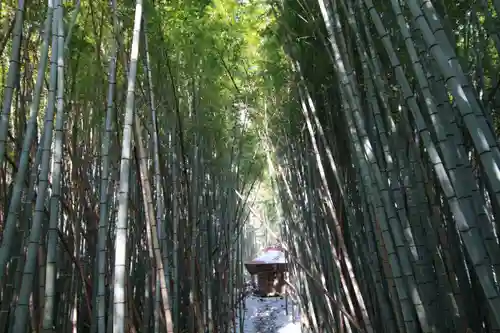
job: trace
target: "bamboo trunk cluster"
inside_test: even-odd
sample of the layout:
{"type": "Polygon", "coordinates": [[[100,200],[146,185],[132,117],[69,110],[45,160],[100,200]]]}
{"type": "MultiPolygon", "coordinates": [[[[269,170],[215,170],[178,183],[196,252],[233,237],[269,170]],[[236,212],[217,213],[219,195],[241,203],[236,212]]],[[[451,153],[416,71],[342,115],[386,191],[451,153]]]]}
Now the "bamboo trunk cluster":
{"type": "Polygon", "coordinates": [[[493,29],[500,8],[499,3],[420,0],[390,1],[311,0],[303,2],[287,1],[274,9],[280,14],[281,28],[279,38],[290,61],[291,99],[278,105],[290,123],[268,125],[273,129],[266,134],[268,151],[276,151],[269,166],[275,177],[275,188],[281,198],[284,240],[288,243],[292,274],[300,299],[304,317],[312,332],[495,332],[500,329],[499,230],[500,151],[497,142],[498,68],[498,32],[493,29]]]}

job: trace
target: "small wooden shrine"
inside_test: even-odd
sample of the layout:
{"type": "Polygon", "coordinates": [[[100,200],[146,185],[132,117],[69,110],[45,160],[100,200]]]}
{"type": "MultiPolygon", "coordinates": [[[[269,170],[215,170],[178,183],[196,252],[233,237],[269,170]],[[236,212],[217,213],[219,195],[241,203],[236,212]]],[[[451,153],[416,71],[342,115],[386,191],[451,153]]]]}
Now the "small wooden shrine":
{"type": "Polygon", "coordinates": [[[259,293],[263,296],[270,296],[278,294],[285,294],[285,278],[288,271],[288,264],[286,261],[284,250],[278,246],[272,246],[274,247],[269,247],[263,250],[262,254],[251,261],[244,263],[247,270],[257,282],[259,293]]]}

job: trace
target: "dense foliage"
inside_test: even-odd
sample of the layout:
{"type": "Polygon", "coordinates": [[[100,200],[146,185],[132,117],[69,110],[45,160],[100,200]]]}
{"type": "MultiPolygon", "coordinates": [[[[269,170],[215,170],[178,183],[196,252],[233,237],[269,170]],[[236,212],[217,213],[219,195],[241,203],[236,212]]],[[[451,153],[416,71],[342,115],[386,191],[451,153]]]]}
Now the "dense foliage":
{"type": "Polygon", "coordinates": [[[125,331],[226,332],[237,324],[234,320],[243,281],[241,260],[255,253],[253,230],[244,225],[250,214],[249,208],[263,185],[265,154],[259,139],[265,101],[261,88],[264,84],[263,68],[268,52],[261,44],[261,35],[274,23],[265,4],[224,1],[204,2],[166,1],[146,2],[68,1],[2,1],[0,12],[1,95],[3,103],[0,136],[0,200],[2,240],[0,254],[0,281],[1,295],[0,330],[7,332],[68,331],[74,329],[83,332],[125,331]]]}

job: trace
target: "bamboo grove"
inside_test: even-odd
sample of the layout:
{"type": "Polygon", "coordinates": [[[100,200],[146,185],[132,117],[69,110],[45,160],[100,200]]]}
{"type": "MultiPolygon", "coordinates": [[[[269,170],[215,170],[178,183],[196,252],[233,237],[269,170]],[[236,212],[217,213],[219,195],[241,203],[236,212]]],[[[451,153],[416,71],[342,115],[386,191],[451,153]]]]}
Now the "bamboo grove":
{"type": "Polygon", "coordinates": [[[313,0],[285,1],[273,4],[281,25],[275,35],[290,59],[289,82],[290,95],[278,105],[284,116],[275,118],[275,127],[265,136],[267,144],[276,154],[270,166],[276,180],[274,186],[280,195],[284,218],[283,232],[294,269],[295,283],[310,330],[316,332],[496,332],[500,329],[499,228],[500,151],[497,143],[499,96],[499,5],[498,1],[396,0],[313,0]]]}
{"type": "Polygon", "coordinates": [[[243,278],[241,260],[254,250],[252,236],[246,234],[249,201],[257,189],[265,159],[257,144],[257,133],[250,124],[251,108],[256,108],[255,75],[246,73],[246,82],[236,64],[255,61],[245,51],[259,41],[251,34],[260,8],[250,5],[240,10],[235,4],[222,2],[217,5],[156,2],[78,1],[74,2],[22,0],[1,2],[1,81],[0,163],[1,167],[0,331],[20,333],[36,332],[227,332],[240,324],[235,322],[243,278]],[[222,14],[239,11],[240,21],[235,23],[222,14]]]}
{"type": "Polygon", "coordinates": [[[292,267],[291,282],[299,298],[307,332],[495,332],[500,330],[499,231],[500,155],[497,140],[500,89],[498,1],[396,0],[205,1],[109,1],[11,0],[0,2],[0,71],[2,108],[0,122],[0,331],[17,333],[34,332],[238,332],[244,274],[241,261],[255,253],[256,233],[248,224],[249,216],[260,214],[253,203],[263,186],[271,197],[260,209],[281,232],[292,267]]]}

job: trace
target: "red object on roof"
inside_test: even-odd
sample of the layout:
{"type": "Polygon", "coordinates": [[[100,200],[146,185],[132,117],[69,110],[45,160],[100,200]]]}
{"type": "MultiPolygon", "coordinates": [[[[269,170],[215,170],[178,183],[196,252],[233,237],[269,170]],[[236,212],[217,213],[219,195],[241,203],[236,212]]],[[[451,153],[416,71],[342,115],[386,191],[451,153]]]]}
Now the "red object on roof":
{"type": "Polygon", "coordinates": [[[269,246],[263,250],[259,256],[250,261],[245,263],[245,267],[246,267],[250,274],[256,274],[257,272],[273,270],[286,271],[287,269],[287,263],[285,255],[285,252],[281,246],[269,246]]]}

